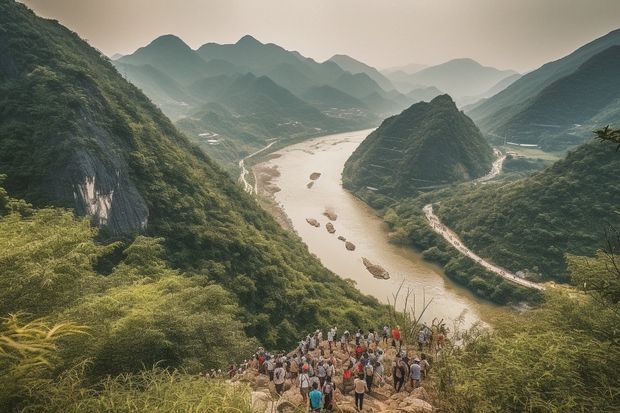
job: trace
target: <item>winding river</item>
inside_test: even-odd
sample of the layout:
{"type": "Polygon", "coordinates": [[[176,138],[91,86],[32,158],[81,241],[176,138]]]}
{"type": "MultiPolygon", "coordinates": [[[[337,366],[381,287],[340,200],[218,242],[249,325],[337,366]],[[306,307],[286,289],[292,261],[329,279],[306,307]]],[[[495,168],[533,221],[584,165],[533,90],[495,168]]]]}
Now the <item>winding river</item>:
{"type": "MultiPolygon", "coordinates": [[[[343,278],[353,280],[361,291],[375,297],[384,303],[393,302],[393,295],[403,283],[403,294],[408,288],[412,292],[407,305],[419,315],[425,304],[430,303],[422,319],[428,323],[434,318],[452,320],[462,319],[466,327],[478,320],[488,320],[488,316],[496,311],[497,307],[477,299],[471,293],[447,279],[441,268],[423,260],[420,254],[410,249],[396,246],[388,242],[388,232],[384,224],[368,206],[341,187],[341,175],[344,163],[355,149],[372,130],[365,130],[319,137],[281,149],[267,161],[255,167],[255,171],[276,168],[280,174],[272,177],[270,183],[280,189],[274,195],[275,201],[288,217],[294,229],[308,246],[309,250],[319,258],[325,266],[343,278]],[[376,279],[367,270],[362,261],[362,257],[385,268],[390,273],[390,280],[376,279]],[[324,214],[328,210],[338,216],[332,223],[336,232],[330,235],[325,226],[331,220],[324,214]],[[356,246],[355,251],[348,251],[339,236],[344,237],[356,246]],[[314,227],[307,222],[306,218],[314,218],[320,223],[320,227],[314,227]]],[[[401,309],[405,302],[401,300],[397,304],[401,309]]]]}

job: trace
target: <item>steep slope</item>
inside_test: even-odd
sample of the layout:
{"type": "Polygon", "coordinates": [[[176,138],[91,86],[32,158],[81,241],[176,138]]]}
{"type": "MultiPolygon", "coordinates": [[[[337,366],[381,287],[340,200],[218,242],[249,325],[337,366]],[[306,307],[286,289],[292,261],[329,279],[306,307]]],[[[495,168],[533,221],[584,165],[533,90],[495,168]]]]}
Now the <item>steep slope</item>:
{"type": "Polygon", "coordinates": [[[328,60],[337,64],[343,69],[353,74],[360,73],[364,73],[376,82],[383,90],[387,91],[395,89],[394,85],[392,85],[391,81],[376,69],[347,55],[337,54],[328,59],[328,60]]]}
{"type": "Polygon", "coordinates": [[[466,244],[478,253],[514,271],[529,269],[530,275],[536,278],[557,280],[566,282],[568,278],[564,254],[591,255],[597,250],[604,247],[606,226],[618,224],[617,208],[620,203],[620,184],[617,174],[620,163],[620,156],[614,151],[615,145],[589,141],[549,168],[529,178],[500,186],[494,185],[480,186],[471,193],[459,194],[441,202],[438,206],[440,215],[447,225],[456,230],[466,244]]]}
{"type": "Polygon", "coordinates": [[[297,328],[329,324],[338,319],[365,320],[380,308],[375,300],[365,297],[320,265],[295,236],[285,232],[216,165],[174,128],[171,122],[137,89],[123,79],[106,57],[56,22],[38,18],[22,4],[11,1],[0,3],[0,61],[0,173],[6,175],[5,187],[10,194],[24,198],[36,206],[49,205],[74,208],[78,215],[89,215],[102,229],[102,239],[108,234],[125,237],[137,232],[163,239],[165,262],[174,268],[204,277],[230,291],[241,306],[241,315],[247,333],[273,345],[291,344],[300,334],[297,328]]]}
{"type": "Polygon", "coordinates": [[[150,65],[137,65],[115,62],[116,69],[127,79],[140,89],[166,114],[172,119],[176,119],[185,115],[189,107],[196,105],[199,101],[188,93],[183,86],[174,79],[154,67],[150,65]]]}
{"type": "Polygon", "coordinates": [[[471,59],[455,59],[439,65],[428,67],[406,77],[411,85],[418,85],[433,86],[451,95],[458,103],[461,98],[474,96],[478,96],[492,87],[503,79],[516,74],[511,70],[500,70],[490,67],[483,66],[471,59]]]}
{"type": "Polygon", "coordinates": [[[517,113],[522,111],[529,100],[535,96],[543,89],[559,79],[570,74],[590,58],[608,48],[615,45],[620,45],[620,28],[581,47],[574,52],[558,60],[546,64],[534,71],[528,73],[501,92],[466,112],[485,132],[492,132],[517,113]]]}
{"type": "Polygon", "coordinates": [[[540,91],[527,105],[521,112],[515,114],[493,132],[513,142],[536,144],[547,150],[561,150],[569,146],[582,143],[598,125],[591,120],[596,117],[598,122],[602,121],[613,122],[618,120],[620,115],[620,77],[617,69],[620,65],[620,46],[613,46],[595,55],[584,63],[574,72],[557,80],[540,91]],[[603,119],[596,116],[605,111],[603,119]]]}
{"type": "Polygon", "coordinates": [[[403,197],[414,194],[422,189],[472,179],[483,175],[490,170],[492,158],[492,150],[471,120],[461,113],[448,95],[440,95],[429,103],[421,102],[413,105],[399,115],[386,119],[379,128],[366,138],[347,161],[343,173],[343,185],[354,192],[363,191],[369,187],[374,191],[392,197],[403,197]]]}

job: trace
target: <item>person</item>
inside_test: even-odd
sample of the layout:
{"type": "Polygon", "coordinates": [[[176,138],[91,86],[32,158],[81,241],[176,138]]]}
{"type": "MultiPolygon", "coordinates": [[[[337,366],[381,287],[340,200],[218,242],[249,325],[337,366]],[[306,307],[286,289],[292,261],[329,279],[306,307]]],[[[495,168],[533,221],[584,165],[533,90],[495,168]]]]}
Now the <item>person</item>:
{"type": "Polygon", "coordinates": [[[374,368],[372,362],[368,361],[364,369],[365,378],[368,390],[368,393],[370,393],[373,384],[374,374],[374,368]]]}
{"type": "Polygon", "coordinates": [[[308,374],[308,369],[304,365],[304,367],[298,377],[298,384],[303,401],[304,404],[306,404],[308,400],[308,396],[310,387],[310,378],[308,374]]]}
{"type": "Polygon", "coordinates": [[[419,332],[418,335],[418,350],[421,351],[422,351],[426,340],[426,333],[423,327],[419,332]]]}
{"type": "Polygon", "coordinates": [[[323,361],[320,361],[317,367],[316,372],[316,376],[319,378],[320,384],[321,389],[325,381],[326,375],[327,377],[327,372],[323,361]]]}
{"type": "Polygon", "coordinates": [[[362,411],[363,405],[364,394],[368,391],[368,387],[365,380],[364,381],[363,375],[359,375],[354,381],[355,399],[356,411],[362,411]]]}
{"type": "Polygon", "coordinates": [[[349,363],[344,369],[343,371],[342,386],[343,386],[342,393],[347,393],[352,390],[353,384],[353,372],[352,367],[349,363]]]}
{"type": "Polygon", "coordinates": [[[425,353],[421,353],[421,359],[419,363],[421,371],[421,378],[426,378],[428,375],[430,368],[430,364],[427,359],[427,355],[425,353]]]}
{"type": "Polygon", "coordinates": [[[312,390],[309,394],[309,412],[320,412],[322,407],[323,397],[322,391],[318,390],[319,386],[315,381],[312,386],[312,390]]]}
{"type": "Polygon", "coordinates": [[[394,388],[396,392],[399,392],[403,386],[406,374],[406,368],[402,367],[404,363],[399,354],[394,361],[392,372],[394,388]]]}
{"type": "Polygon", "coordinates": [[[329,412],[333,411],[333,398],[334,386],[331,380],[331,376],[328,376],[322,388],[324,399],[323,405],[324,411],[329,412]]]}
{"type": "Polygon", "coordinates": [[[416,357],[415,357],[410,367],[410,373],[411,385],[413,389],[419,387],[421,376],[421,369],[420,364],[419,366],[420,360],[416,357]]]}
{"type": "Polygon", "coordinates": [[[276,392],[280,397],[283,393],[284,389],[284,385],[286,377],[286,372],[283,366],[282,362],[278,361],[274,370],[274,377],[273,381],[275,386],[276,392]]]}
{"type": "Polygon", "coordinates": [[[389,327],[386,325],[384,325],[383,328],[383,342],[384,346],[387,346],[388,342],[389,331],[389,327]]]}
{"type": "Polygon", "coordinates": [[[397,325],[392,331],[392,344],[395,348],[396,347],[398,353],[400,351],[402,342],[401,341],[401,334],[400,327],[397,325]]]}

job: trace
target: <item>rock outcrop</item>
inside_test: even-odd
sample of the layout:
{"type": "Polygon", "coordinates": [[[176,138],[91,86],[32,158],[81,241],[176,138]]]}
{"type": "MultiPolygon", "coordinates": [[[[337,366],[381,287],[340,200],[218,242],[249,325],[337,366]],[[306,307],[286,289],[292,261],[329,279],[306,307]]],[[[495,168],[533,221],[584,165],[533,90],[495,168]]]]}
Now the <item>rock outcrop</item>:
{"type": "Polygon", "coordinates": [[[326,227],[327,231],[331,234],[335,233],[336,229],[335,231],[334,225],[330,222],[329,221],[326,225],[326,227]]]}
{"type": "Polygon", "coordinates": [[[373,263],[367,259],[366,258],[362,258],[362,260],[366,268],[375,278],[384,279],[389,279],[390,277],[389,272],[386,270],[381,266],[373,263]]]}
{"type": "Polygon", "coordinates": [[[312,218],[306,218],[306,222],[311,225],[315,227],[320,227],[320,224],[316,219],[312,218]]]}

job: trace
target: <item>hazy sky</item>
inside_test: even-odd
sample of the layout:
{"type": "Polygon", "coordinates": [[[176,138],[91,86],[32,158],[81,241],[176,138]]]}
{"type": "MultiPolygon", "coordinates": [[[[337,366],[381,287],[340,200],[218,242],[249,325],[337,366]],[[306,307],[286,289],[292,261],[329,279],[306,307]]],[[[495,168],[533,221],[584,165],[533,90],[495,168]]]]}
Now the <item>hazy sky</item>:
{"type": "Polygon", "coordinates": [[[178,36],[194,49],[207,42],[234,43],[245,34],[250,34],[264,43],[275,43],[289,50],[295,50],[320,62],[338,53],[346,54],[379,68],[412,63],[437,64],[454,58],[469,57],[489,66],[526,71],[563,56],[590,41],[620,27],[620,0],[175,0],[21,0],[40,15],[58,20],[107,55],[131,53],[160,35],[170,33],[178,36]]]}

